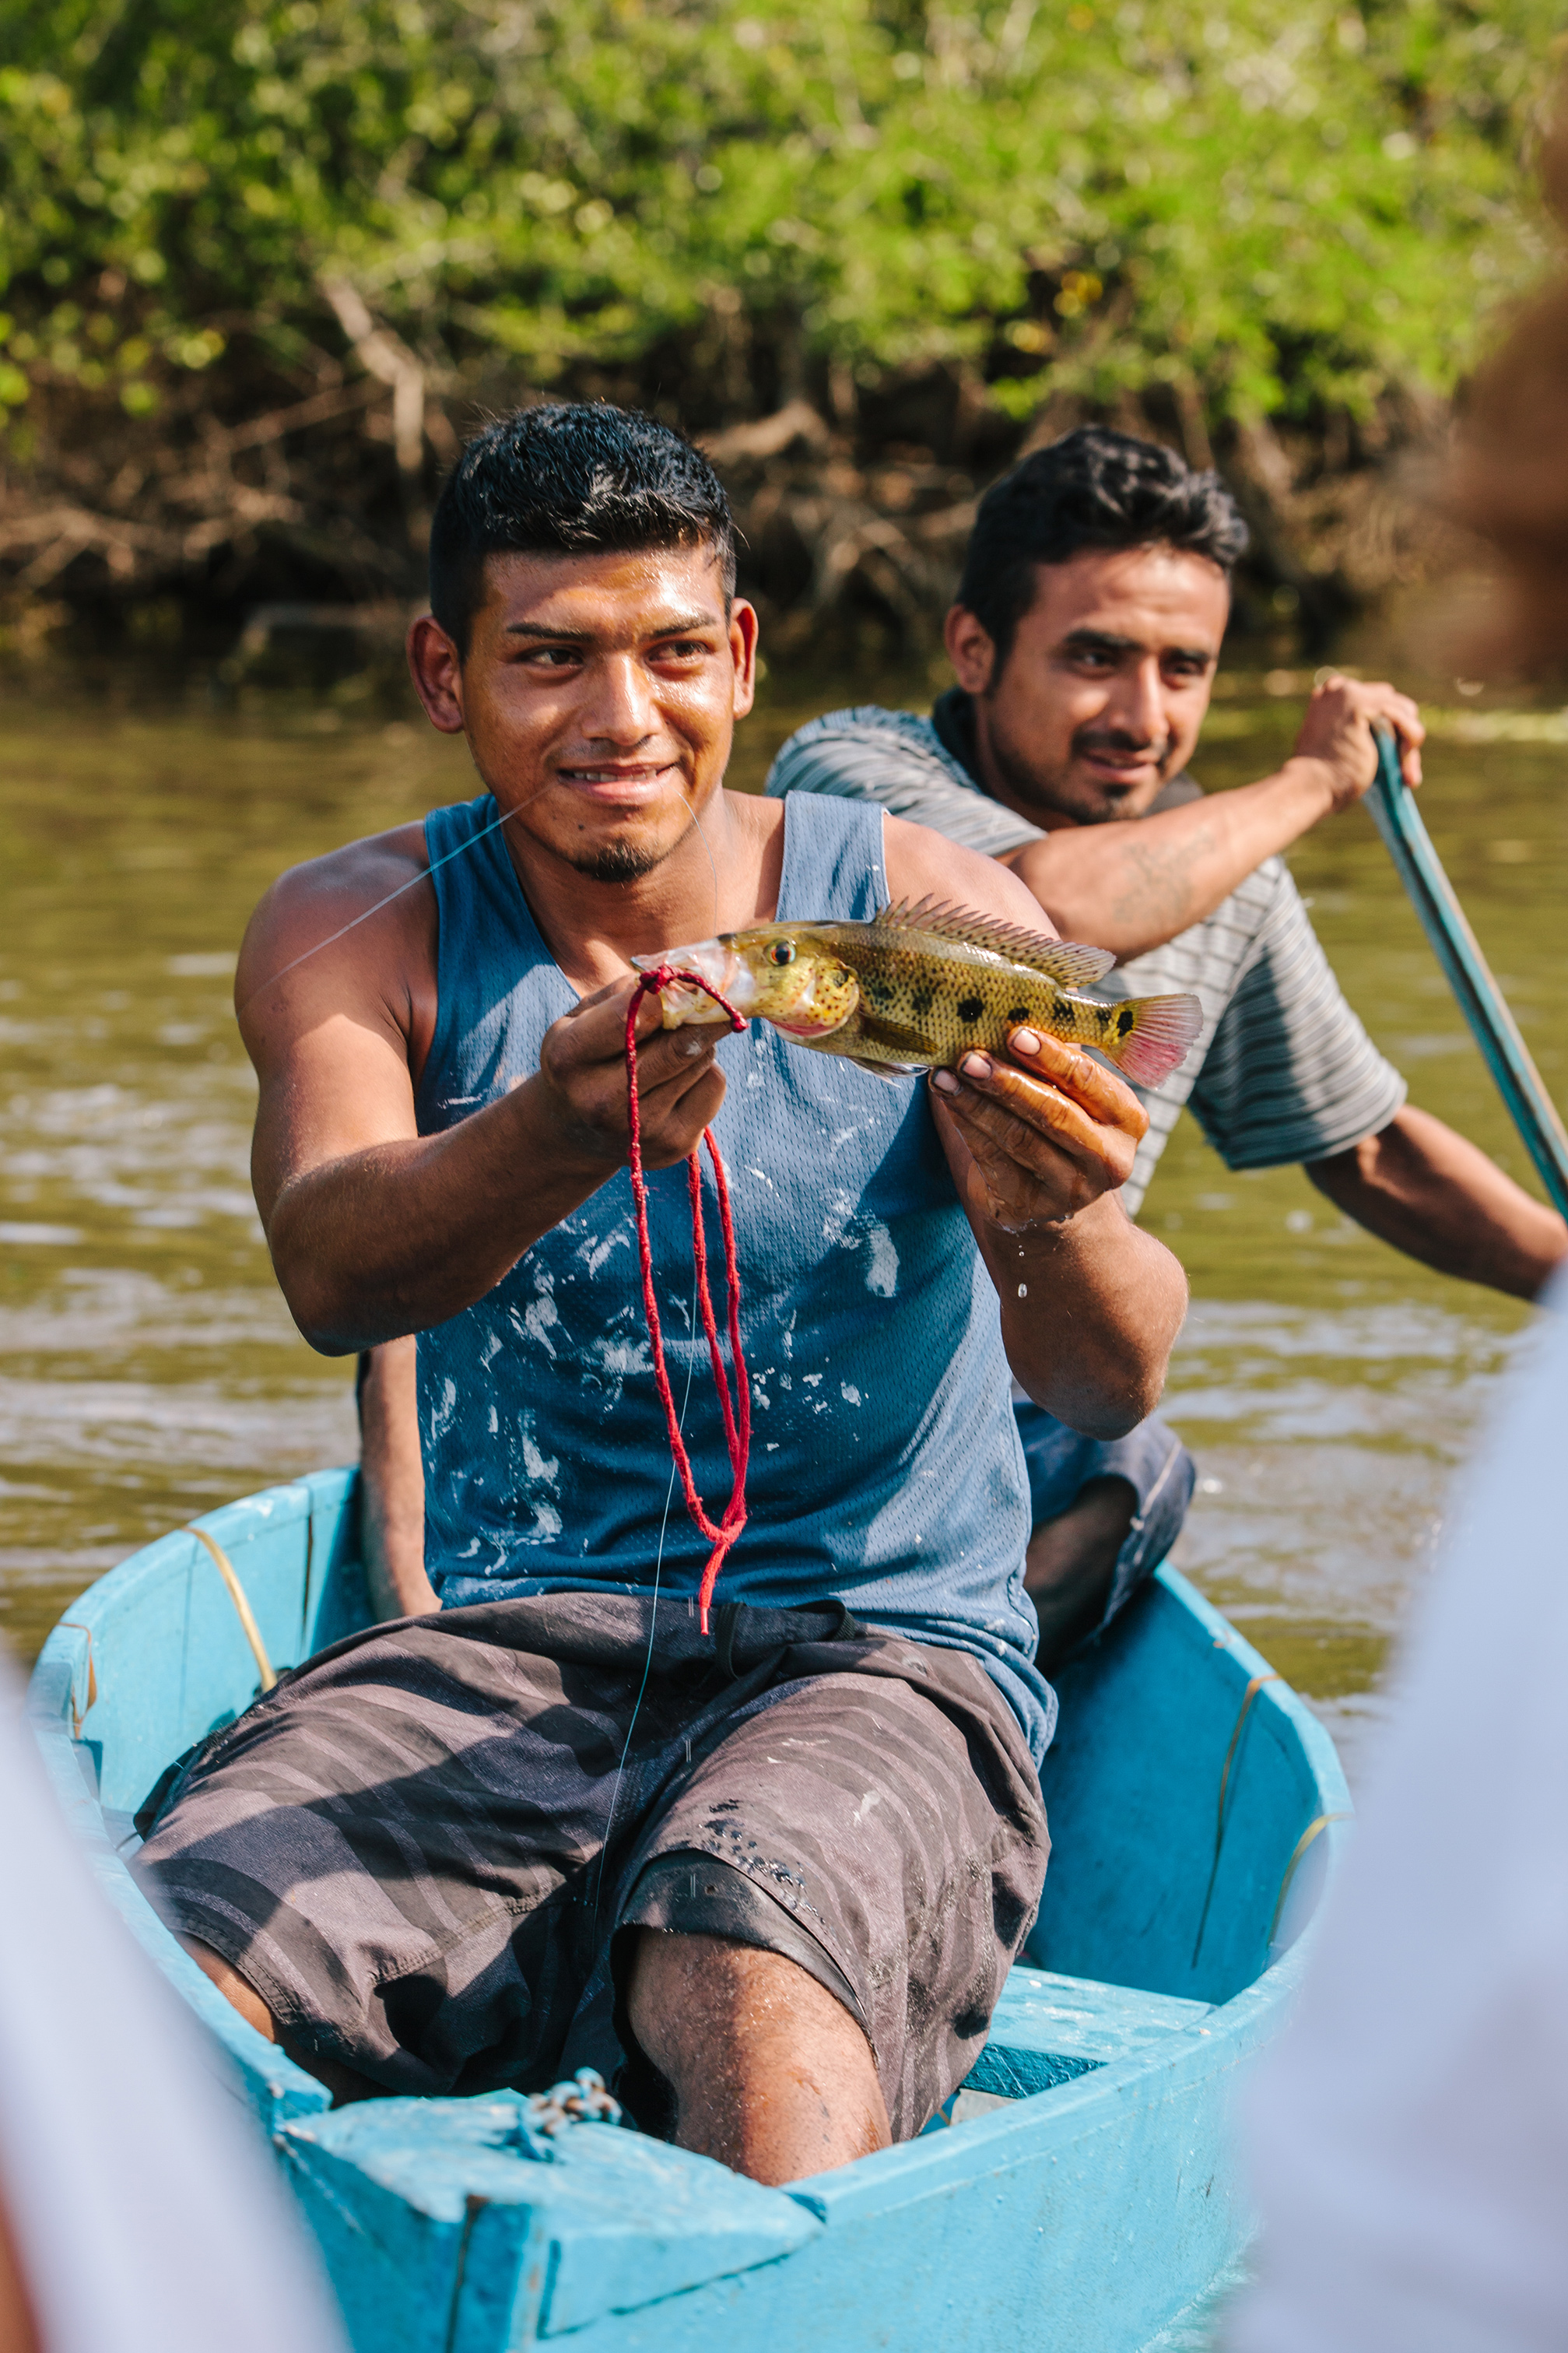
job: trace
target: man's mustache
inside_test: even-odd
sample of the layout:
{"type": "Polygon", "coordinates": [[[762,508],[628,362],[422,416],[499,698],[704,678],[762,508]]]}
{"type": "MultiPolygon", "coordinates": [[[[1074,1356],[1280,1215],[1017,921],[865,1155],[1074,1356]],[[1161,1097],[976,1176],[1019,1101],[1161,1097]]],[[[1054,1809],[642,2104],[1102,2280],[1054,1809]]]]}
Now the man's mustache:
{"type": "Polygon", "coordinates": [[[1110,731],[1085,728],[1077,732],[1072,739],[1075,754],[1103,754],[1124,759],[1132,758],[1149,760],[1162,768],[1171,755],[1174,744],[1174,736],[1168,733],[1164,738],[1150,741],[1110,731]]]}

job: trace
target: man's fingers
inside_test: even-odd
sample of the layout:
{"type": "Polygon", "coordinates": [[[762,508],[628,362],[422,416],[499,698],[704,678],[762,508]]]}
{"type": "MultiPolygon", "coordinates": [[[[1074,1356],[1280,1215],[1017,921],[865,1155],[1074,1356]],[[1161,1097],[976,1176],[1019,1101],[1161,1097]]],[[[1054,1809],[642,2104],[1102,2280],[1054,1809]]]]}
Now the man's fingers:
{"type": "MultiPolygon", "coordinates": [[[[1022,1027],[1010,1032],[1007,1048],[1014,1062],[1079,1103],[1097,1119],[1129,1131],[1139,1141],[1146,1131],[1148,1123],[1144,1108],[1126,1082],[1081,1050],[1052,1037],[1048,1032],[1022,1027]]],[[[1009,1065],[996,1061],[995,1068],[1005,1078],[1009,1065]]],[[[993,1060],[988,1055],[972,1059],[993,1060]]]]}
{"type": "MultiPolygon", "coordinates": [[[[607,1060],[624,1052],[627,1005],[637,984],[635,976],[627,976],[584,997],[555,1025],[563,1046],[574,1064],[607,1060]]],[[[640,1041],[661,1031],[662,1017],[657,995],[649,994],[639,1001],[636,1034],[640,1041]]]]}
{"type": "Polygon", "coordinates": [[[1411,788],[1419,788],[1423,774],[1420,749],[1427,734],[1417,703],[1387,681],[1363,682],[1331,674],[1320,678],[1311,699],[1314,706],[1336,705],[1330,723],[1358,723],[1372,726],[1381,720],[1393,727],[1398,738],[1401,771],[1411,788]]]}
{"type": "Polygon", "coordinates": [[[1147,1130],[1147,1113],[1124,1082],[1087,1056],[1039,1032],[1015,1031],[1011,1060],[977,1052],[965,1056],[956,1073],[940,1073],[934,1082],[939,1092],[953,1101],[955,1086],[1002,1104],[1045,1137],[1097,1150],[1101,1130],[1124,1134],[1134,1146],[1147,1130]],[[1024,1039],[1033,1039],[1033,1050],[1021,1046],[1024,1039]]]}
{"type": "Polygon", "coordinates": [[[997,1071],[984,1084],[961,1080],[957,1092],[938,1088],[948,1109],[973,1136],[987,1138],[1037,1177],[1047,1178],[1059,1170],[1059,1157],[1064,1155],[1081,1169],[1099,1174],[1113,1164],[1122,1146],[1129,1169],[1135,1146],[1131,1135],[1106,1129],[1068,1096],[1019,1072],[997,1071]]]}
{"type": "MultiPolygon", "coordinates": [[[[582,1001],[553,1028],[552,1061],[559,1077],[596,1065],[624,1063],[626,1013],[634,981],[616,982],[582,1001]]],[[[677,1078],[687,1083],[694,1066],[710,1062],[718,1040],[727,1033],[727,1024],[691,1025],[673,1030],[664,1030],[657,997],[650,994],[638,1003],[637,1029],[639,1089],[645,1093],[677,1078]]]]}
{"type": "Polygon", "coordinates": [[[1420,748],[1425,742],[1426,731],[1417,705],[1411,699],[1386,684],[1367,690],[1362,705],[1363,714],[1371,722],[1382,721],[1392,726],[1395,733],[1403,778],[1413,790],[1420,786],[1423,774],[1420,748]]]}

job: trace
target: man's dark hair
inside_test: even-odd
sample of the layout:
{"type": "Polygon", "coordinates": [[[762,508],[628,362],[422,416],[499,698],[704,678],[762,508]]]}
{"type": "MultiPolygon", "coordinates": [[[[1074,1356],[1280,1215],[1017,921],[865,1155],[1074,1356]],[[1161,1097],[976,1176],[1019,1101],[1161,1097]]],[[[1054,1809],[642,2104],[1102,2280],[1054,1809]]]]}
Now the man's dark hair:
{"type": "Polygon", "coordinates": [[[710,545],[721,571],[727,613],[736,581],[734,527],[725,491],[709,463],[681,434],[646,416],[607,403],[534,405],[490,424],[467,444],[442,489],[431,526],[430,600],[434,617],[466,657],[472,617],[482,599],[484,559],[504,552],[559,555],[710,545]]]}
{"type": "Polygon", "coordinates": [[[1228,576],[1247,545],[1247,530],[1235,501],[1215,471],[1198,471],[1165,447],[1100,427],[1083,427],[1032,454],[990,488],[981,501],[956,601],[977,617],[997,649],[994,683],[1005,665],[1018,624],[1035,601],[1037,565],[1064,564],[1086,548],[1129,549],[1159,544],[1208,559],[1228,576]]]}

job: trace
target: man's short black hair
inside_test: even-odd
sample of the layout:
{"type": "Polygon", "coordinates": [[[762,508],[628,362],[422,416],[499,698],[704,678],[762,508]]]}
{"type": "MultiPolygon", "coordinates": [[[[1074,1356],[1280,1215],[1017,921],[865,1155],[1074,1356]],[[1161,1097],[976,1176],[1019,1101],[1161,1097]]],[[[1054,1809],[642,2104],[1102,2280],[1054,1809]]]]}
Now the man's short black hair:
{"type": "Polygon", "coordinates": [[[436,620],[466,657],[472,617],[483,597],[483,561],[496,553],[572,554],[710,545],[721,566],[727,614],[736,578],[734,526],[724,490],[708,461],[681,434],[645,415],[606,404],[552,403],[526,407],[490,424],[467,444],[441,491],[430,531],[430,603],[436,620]]]}
{"type": "Polygon", "coordinates": [[[1172,449],[1119,432],[1093,426],[1079,428],[1029,456],[990,488],[981,501],[956,600],[977,617],[997,649],[994,683],[1005,664],[1018,624],[1035,601],[1035,566],[1066,563],[1085,548],[1126,549],[1160,544],[1208,559],[1228,576],[1247,545],[1247,530],[1236,503],[1215,471],[1196,471],[1172,449]]]}

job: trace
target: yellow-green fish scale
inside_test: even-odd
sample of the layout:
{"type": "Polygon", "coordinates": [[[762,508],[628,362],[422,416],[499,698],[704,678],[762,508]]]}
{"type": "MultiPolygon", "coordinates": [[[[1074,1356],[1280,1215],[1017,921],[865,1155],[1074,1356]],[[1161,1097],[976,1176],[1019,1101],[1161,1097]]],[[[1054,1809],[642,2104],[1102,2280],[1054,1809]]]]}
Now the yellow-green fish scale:
{"type": "Polygon", "coordinates": [[[1084,998],[1053,985],[1027,967],[970,953],[944,940],[929,950],[913,944],[872,944],[837,925],[812,926],[809,935],[853,970],[860,990],[860,1005],[842,1029],[812,1042],[820,1050],[885,1062],[951,1066],[969,1049],[1002,1053],[1012,1030],[1028,1026],[1068,1042],[1106,1050],[1131,1029],[1136,1016],[1125,1007],[1084,998]]]}

